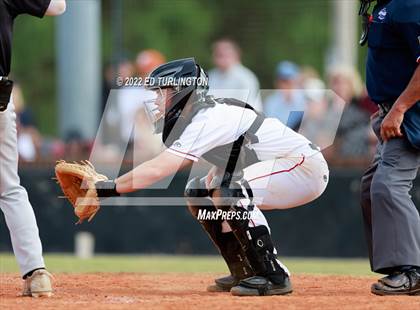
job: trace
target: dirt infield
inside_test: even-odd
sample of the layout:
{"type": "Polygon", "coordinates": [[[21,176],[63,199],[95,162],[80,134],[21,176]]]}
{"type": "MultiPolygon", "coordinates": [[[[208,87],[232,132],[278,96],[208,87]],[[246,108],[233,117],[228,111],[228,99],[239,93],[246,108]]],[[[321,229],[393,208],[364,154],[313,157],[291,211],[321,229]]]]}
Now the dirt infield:
{"type": "Polygon", "coordinates": [[[21,284],[16,274],[0,274],[0,309],[81,309],[85,310],[94,309],[231,309],[361,309],[420,309],[420,297],[382,297],[374,296],[369,293],[370,283],[375,279],[366,277],[298,275],[293,277],[294,293],[287,296],[265,297],[234,297],[227,293],[208,293],[204,290],[208,284],[212,282],[213,276],[209,274],[137,274],[133,273],[109,274],[55,274],[55,297],[37,299],[25,297],[16,297],[20,292],[21,284]]]}

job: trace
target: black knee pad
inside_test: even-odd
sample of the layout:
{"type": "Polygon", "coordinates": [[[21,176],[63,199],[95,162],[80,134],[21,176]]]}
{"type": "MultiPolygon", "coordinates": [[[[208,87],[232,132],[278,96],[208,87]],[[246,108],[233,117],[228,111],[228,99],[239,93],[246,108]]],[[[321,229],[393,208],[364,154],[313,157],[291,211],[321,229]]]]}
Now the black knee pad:
{"type": "Polygon", "coordinates": [[[214,206],[213,206],[210,201],[207,205],[205,198],[209,197],[209,192],[205,185],[205,178],[200,179],[199,177],[195,177],[188,182],[184,192],[184,196],[186,197],[187,201],[188,208],[192,215],[196,218],[200,209],[211,211],[215,210],[214,206]]]}

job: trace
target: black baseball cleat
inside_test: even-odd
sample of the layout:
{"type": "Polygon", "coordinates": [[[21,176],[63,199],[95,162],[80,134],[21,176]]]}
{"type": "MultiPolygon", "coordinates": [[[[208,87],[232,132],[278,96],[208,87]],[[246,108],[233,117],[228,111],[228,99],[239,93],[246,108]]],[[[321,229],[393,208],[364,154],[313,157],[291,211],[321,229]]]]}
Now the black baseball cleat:
{"type": "Polygon", "coordinates": [[[228,292],[232,289],[231,288],[239,284],[240,280],[231,275],[228,276],[216,279],[215,280],[215,284],[207,286],[207,290],[209,292],[228,292]]]}
{"type": "Polygon", "coordinates": [[[420,273],[415,269],[410,269],[410,270],[399,273],[392,274],[381,279],[379,279],[377,283],[372,284],[371,288],[371,292],[374,294],[383,296],[390,295],[420,295],[420,273]]]}
{"type": "Polygon", "coordinates": [[[275,284],[265,277],[258,276],[254,276],[240,281],[238,285],[233,287],[230,291],[232,295],[237,296],[261,296],[284,295],[289,294],[293,291],[289,276],[285,276],[281,284],[275,284]]]}

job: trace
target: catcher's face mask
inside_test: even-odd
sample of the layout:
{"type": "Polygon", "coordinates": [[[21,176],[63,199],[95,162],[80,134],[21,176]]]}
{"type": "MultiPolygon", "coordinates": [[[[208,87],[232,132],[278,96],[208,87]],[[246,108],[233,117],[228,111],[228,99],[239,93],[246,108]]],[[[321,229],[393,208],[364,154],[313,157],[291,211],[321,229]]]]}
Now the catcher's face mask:
{"type": "Polygon", "coordinates": [[[154,126],[155,133],[159,133],[162,132],[163,124],[166,108],[170,106],[171,103],[174,96],[176,96],[177,92],[174,88],[157,88],[152,90],[156,95],[155,99],[148,100],[144,102],[146,113],[149,119],[154,126]]]}

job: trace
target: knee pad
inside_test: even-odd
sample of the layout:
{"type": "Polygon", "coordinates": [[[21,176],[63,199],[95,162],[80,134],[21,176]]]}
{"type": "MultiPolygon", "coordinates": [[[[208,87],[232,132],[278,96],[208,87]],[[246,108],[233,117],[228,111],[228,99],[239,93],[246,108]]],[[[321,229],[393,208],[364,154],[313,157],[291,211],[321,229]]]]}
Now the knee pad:
{"type": "Polygon", "coordinates": [[[209,192],[205,185],[205,178],[200,179],[199,177],[195,177],[188,182],[184,191],[184,195],[187,201],[188,208],[192,215],[196,218],[200,209],[205,209],[210,211],[215,209],[214,208],[209,201],[210,205],[205,204],[205,198],[209,197],[209,192]]]}
{"type": "Polygon", "coordinates": [[[249,199],[247,206],[242,206],[251,211],[253,207],[252,201],[253,194],[251,189],[247,181],[243,178],[243,174],[242,173],[232,176],[215,176],[210,184],[209,194],[212,198],[216,208],[220,208],[226,211],[230,209],[231,207],[235,208],[240,200],[245,199],[249,199]]]}

